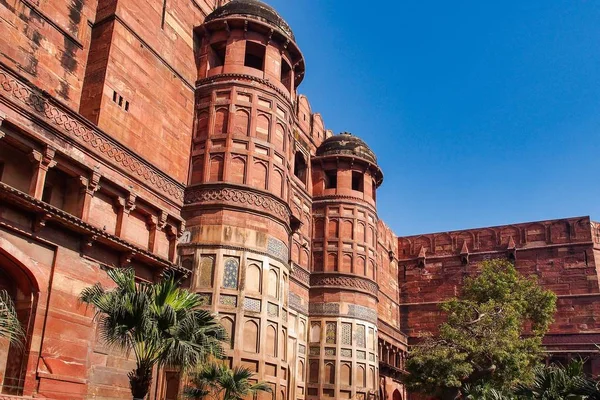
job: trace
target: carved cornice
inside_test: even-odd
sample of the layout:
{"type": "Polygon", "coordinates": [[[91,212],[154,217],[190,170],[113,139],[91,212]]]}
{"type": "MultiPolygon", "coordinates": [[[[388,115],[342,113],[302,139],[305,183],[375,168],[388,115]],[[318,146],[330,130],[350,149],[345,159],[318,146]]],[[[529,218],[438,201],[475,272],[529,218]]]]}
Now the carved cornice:
{"type": "Polygon", "coordinates": [[[243,252],[253,253],[255,254],[269,257],[276,261],[280,262],[283,266],[289,268],[289,264],[282,259],[274,255],[267,252],[252,248],[248,247],[230,245],[224,244],[220,242],[216,243],[195,243],[180,243],[178,246],[179,249],[186,248],[219,249],[224,249],[243,252]]]}
{"type": "Polygon", "coordinates": [[[131,254],[145,262],[160,266],[160,267],[188,273],[181,267],[140,247],[87,223],[79,218],[62,210],[20,191],[4,183],[0,182],[0,199],[7,202],[35,213],[36,217],[34,223],[34,231],[38,231],[45,226],[47,221],[51,221],[65,226],[69,229],[82,235],[82,241],[89,244],[97,241],[118,249],[124,253],[131,254]]]}
{"type": "Polygon", "coordinates": [[[379,288],[377,284],[371,280],[356,276],[337,274],[339,273],[312,273],[310,276],[310,284],[311,288],[324,287],[346,288],[351,289],[354,291],[361,291],[369,294],[377,298],[379,292],[379,288]]]}
{"type": "Polygon", "coordinates": [[[293,268],[291,272],[290,277],[302,285],[308,288],[310,285],[310,272],[299,266],[295,264],[293,264],[293,268]]]}
{"type": "Polygon", "coordinates": [[[290,94],[282,90],[272,83],[270,81],[247,74],[231,73],[227,73],[225,74],[220,74],[198,80],[196,82],[196,87],[198,88],[201,86],[206,85],[211,83],[215,83],[221,80],[240,80],[253,81],[265,86],[273,90],[283,97],[287,101],[291,104],[291,99],[290,94]]]}
{"type": "Polygon", "coordinates": [[[377,311],[366,307],[354,304],[347,304],[345,308],[341,303],[309,303],[309,311],[310,317],[322,316],[331,317],[338,317],[355,318],[372,323],[376,325],[378,321],[377,311]],[[342,311],[347,308],[347,312],[342,311]]]}
{"type": "Polygon", "coordinates": [[[377,210],[375,206],[361,198],[353,196],[341,195],[327,195],[325,196],[317,196],[313,197],[313,206],[318,207],[320,203],[348,203],[356,206],[360,206],[365,208],[371,211],[377,218],[375,223],[378,221],[377,210]]]}
{"type": "Polygon", "coordinates": [[[4,64],[0,63],[0,95],[14,102],[18,102],[18,107],[47,123],[64,135],[76,141],[90,151],[109,161],[130,175],[156,190],[179,204],[183,201],[184,193],[184,186],[160,172],[159,170],[105,133],[59,102],[35,88],[29,86],[13,73],[4,64]]]}
{"type": "Polygon", "coordinates": [[[189,205],[199,203],[202,205],[230,205],[236,207],[248,207],[257,211],[264,212],[274,216],[283,221],[289,226],[290,222],[290,210],[288,205],[279,199],[269,194],[240,187],[220,186],[209,186],[204,185],[189,188],[185,195],[184,204],[189,205]]]}

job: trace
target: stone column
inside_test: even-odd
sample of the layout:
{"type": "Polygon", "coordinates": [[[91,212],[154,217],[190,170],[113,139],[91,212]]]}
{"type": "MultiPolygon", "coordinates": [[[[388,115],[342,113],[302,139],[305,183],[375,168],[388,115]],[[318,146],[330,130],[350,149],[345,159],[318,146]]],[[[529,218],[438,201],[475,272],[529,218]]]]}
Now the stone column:
{"type": "Polygon", "coordinates": [[[52,146],[46,146],[42,153],[34,149],[29,156],[31,161],[34,165],[34,169],[29,191],[29,195],[40,200],[42,199],[45,182],[47,173],[50,168],[54,167],[58,163],[54,160],[55,150],[52,146]]]}
{"type": "Polygon", "coordinates": [[[125,198],[118,198],[119,210],[117,220],[117,224],[115,233],[119,238],[124,238],[127,230],[127,226],[128,220],[130,214],[136,207],[135,203],[136,199],[136,195],[131,193],[125,198]]]}
{"type": "Polygon", "coordinates": [[[80,216],[83,221],[87,222],[89,218],[89,213],[92,199],[97,191],[100,189],[99,180],[100,182],[100,175],[97,171],[93,171],[89,179],[85,177],[80,177],[81,183],[82,183],[80,195],[80,216]]]}

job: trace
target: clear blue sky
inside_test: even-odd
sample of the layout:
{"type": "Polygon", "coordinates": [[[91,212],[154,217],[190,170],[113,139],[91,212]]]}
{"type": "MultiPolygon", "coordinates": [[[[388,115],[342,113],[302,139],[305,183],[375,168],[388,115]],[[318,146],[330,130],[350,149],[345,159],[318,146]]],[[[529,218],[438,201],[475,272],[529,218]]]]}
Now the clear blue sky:
{"type": "Polygon", "coordinates": [[[314,111],[322,114],[327,127],[335,132],[349,131],[363,138],[375,151],[385,175],[384,183],[378,194],[379,215],[400,235],[406,235],[583,215],[600,218],[600,0],[449,1],[445,0],[378,1],[334,0],[267,0],[290,23],[307,61],[307,75],[299,91],[308,96],[314,111]]]}

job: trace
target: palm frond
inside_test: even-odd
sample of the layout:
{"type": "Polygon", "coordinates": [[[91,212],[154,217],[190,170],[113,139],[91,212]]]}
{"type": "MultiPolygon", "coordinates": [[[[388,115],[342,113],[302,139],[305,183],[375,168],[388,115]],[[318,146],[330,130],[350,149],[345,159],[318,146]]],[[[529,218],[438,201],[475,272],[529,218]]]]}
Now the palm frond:
{"type": "Polygon", "coordinates": [[[16,345],[22,344],[22,341],[25,337],[25,333],[18,318],[13,302],[9,293],[5,290],[0,290],[0,337],[7,339],[12,343],[16,345]]]}

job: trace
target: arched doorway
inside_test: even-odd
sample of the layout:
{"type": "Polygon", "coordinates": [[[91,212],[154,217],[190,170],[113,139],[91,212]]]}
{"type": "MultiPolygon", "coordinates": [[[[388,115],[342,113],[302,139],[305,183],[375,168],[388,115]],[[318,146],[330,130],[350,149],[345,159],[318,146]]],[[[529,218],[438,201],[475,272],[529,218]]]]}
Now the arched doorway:
{"type": "Polygon", "coordinates": [[[20,345],[13,343],[6,339],[0,339],[0,394],[22,395],[24,386],[31,336],[33,316],[39,290],[34,278],[30,275],[28,270],[13,257],[0,248],[0,290],[6,291],[14,304],[18,318],[25,333],[25,337],[20,345]]]}
{"type": "Polygon", "coordinates": [[[393,395],[392,399],[395,400],[402,400],[402,396],[399,390],[397,389],[396,389],[393,394],[393,395]]]}

